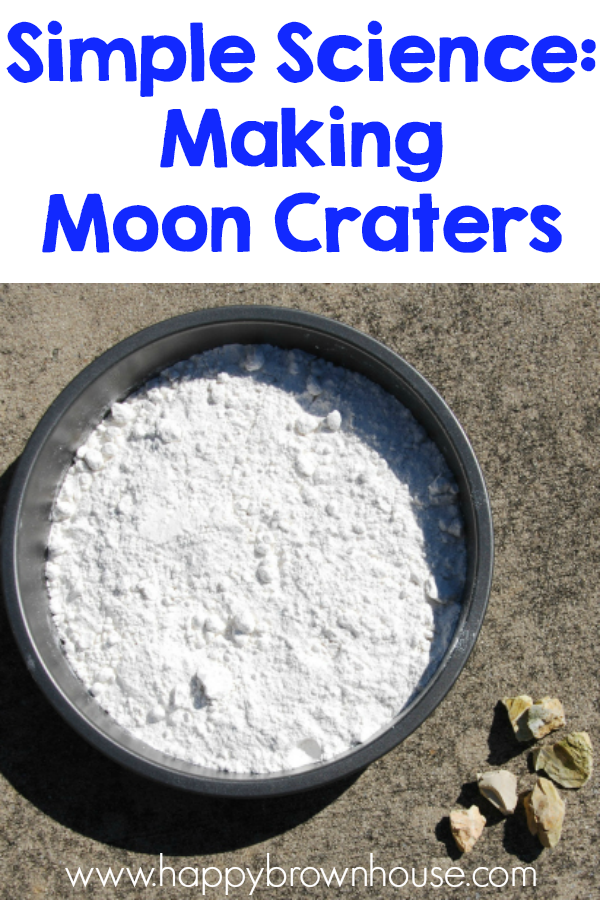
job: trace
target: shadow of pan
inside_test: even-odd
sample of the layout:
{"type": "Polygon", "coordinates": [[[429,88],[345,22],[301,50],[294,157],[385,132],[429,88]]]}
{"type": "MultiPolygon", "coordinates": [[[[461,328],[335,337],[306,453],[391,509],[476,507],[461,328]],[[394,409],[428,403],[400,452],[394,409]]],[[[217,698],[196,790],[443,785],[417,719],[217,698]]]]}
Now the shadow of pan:
{"type": "MultiPolygon", "coordinates": [[[[95,840],[137,852],[175,856],[201,855],[233,850],[254,844],[286,831],[309,819],[343,794],[360,775],[354,775],[324,788],[287,797],[258,800],[221,799],[190,794],[157,784],[120,767],[89,745],[73,731],[46,700],[29,675],[13,638],[2,599],[0,606],[0,771],[20,794],[53,819],[71,829],[95,840]]],[[[16,462],[0,478],[0,505],[2,509],[16,462]]]]}

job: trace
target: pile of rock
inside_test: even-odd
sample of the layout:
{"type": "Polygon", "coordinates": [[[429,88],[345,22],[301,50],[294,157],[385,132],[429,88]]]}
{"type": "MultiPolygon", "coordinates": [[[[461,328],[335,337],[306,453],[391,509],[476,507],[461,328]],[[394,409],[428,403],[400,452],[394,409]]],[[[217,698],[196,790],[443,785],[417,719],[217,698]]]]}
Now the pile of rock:
{"type": "MultiPolygon", "coordinates": [[[[565,811],[565,804],[553,782],[565,788],[574,789],[582,787],[592,775],[593,755],[591,741],[587,732],[572,732],[551,746],[537,747],[531,756],[535,771],[544,771],[550,778],[539,776],[533,789],[519,795],[517,778],[512,772],[501,770],[477,774],[479,793],[506,816],[514,813],[520,799],[524,804],[529,831],[538,838],[544,847],[554,848],[560,839],[565,811]]],[[[566,725],[562,703],[558,699],[545,697],[535,702],[528,694],[502,700],[517,740],[523,742],[537,740],[566,725]]],[[[473,804],[468,810],[456,809],[450,813],[451,831],[460,852],[469,852],[483,832],[486,820],[477,806],[473,804]]]]}

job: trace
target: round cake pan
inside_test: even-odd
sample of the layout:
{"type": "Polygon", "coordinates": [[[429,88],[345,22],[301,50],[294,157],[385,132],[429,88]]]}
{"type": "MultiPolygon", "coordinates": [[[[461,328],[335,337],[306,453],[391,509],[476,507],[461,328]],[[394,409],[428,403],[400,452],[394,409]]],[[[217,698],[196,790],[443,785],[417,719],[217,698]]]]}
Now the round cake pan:
{"type": "Polygon", "coordinates": [[[457,419],[431,385],[402,358],[375,340],[347,326],[316,315],[282,308],[245,306],[203,310],[168,320],[139,332],[103,354],[72,381],[48,409],[28,443],[13,477],[4,516],[2,542],[2,569],[5,597],[12,628],[30,673],[51,702],[79,734],[118,763],[160,782],[205,794],[240,797],[281,795],[314,788],[359,771],[400,743],[424,721],[452,687],[472,651],[484,617],[491,585],[493,562],[493,535],[490,505],[482,473],[472,449],[457,419]],[[61,649],[50,613],[44,573],[52,504],[76,450],[113,404],[165,367],[203,351],[230,343],[252,344],[266,343],[285,348],[298,348],[355,371],[377,383],[408,407],[442,452],[458,483],[467,544],[468,568],[458,627],[443,659],[430,681],[390,724],[366,742],[328,762],[286,772],[263,775],[233,775],[175,760],[135,739],[107,716],[73,673],[61,649]]]}

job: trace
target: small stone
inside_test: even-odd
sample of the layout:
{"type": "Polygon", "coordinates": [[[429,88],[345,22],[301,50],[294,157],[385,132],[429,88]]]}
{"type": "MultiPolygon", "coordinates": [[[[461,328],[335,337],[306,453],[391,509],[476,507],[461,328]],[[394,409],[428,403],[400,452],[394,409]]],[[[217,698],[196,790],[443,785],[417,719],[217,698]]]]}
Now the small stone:
{"type": "Polygon", "coordinates": [[[506,709],[517,740],[524,742],[532,740],[533,736],[527,723],[527,713],[533,704],[533,699],[527,695],[522,695],[512,698],[506,697],[501,700],[506,709]]]}
{"type": "Polygon", "coordinates": [[[564,709],[560,700],[556,698],[544,697],[540,700],[533,701],[528,695],[521,695],[514,698],[503,698],[502,702],[506,708],[517,739],[522,742],[540,739],[547,734],[565,725],[564,709]]]}
{"type": "Polygon", "coordinates": [[[590,738],[586,732],[573,732],[558,742],[549,747],[536,748],[533,753],[533,763],[536,771],[543,770],[557,783],[566,788],[580,788],[588,781],[592,773],[593,763],[593,752],[590,738]]]}
{"type": "Polygon", "coordinates": [[[533,790],[525,796],[524,803],[527,819],[527,823],[531,834],[536,835],[544,847],[551,848],[555,847],[560,839],[565,812],[565,805],[554,785],[550,780],[538,776],[538,780],[533,790]]]}
{"type": "Polygon", "coordinates": [[[478,773],[477,778],[480,793],[506,816],[514,812],[518,801],[516,776],[506,769],[482,774],[478,773]]]}
{"type": "Polygon", "coordinates": [[[482,833],[486,823],[486,819],[481,813],[476,805],[472,805],[468,810],[460,809],[452,810],[450,814],[450,824],[453,837],[459,850],[464,853],[470,852],[482,833]]]}
{"type": "Polygon", "coordinates": [[[565,719],[564,710],[561,701],[556,698],[545,697],[540,700],[535,702],[529,709],[527,713],[527,724],[534,738],[538,740],[552,731],[559,729],[565,725],[565,719]]]}

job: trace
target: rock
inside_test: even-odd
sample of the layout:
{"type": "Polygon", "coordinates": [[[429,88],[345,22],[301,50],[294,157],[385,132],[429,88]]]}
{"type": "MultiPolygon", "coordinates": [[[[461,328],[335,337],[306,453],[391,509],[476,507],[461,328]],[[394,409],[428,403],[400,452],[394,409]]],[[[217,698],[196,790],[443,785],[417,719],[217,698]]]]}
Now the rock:
{"type": "Polygon", "coordinates": [[[556,698],[544,697],[532,705],[527,712],[527,725],[533,736],[537,740],[551,732],[565,725],[565,717],[563,707],[561,701],[556,698]]]}
{"type": "Polygon", "coordinates": [[[536,771],[543,770],[557,783],[566,788],[578,788],[583,786],[589,779],[592,773],[593,763],[593,752],[590,738],[586,732],[573,732],[558,742],[549,747],[536,748],[533,753],[533,763],[536,771]]]}
{"type": "Polygon", "coordinates": [[[537,836],[544,847],[551,848],[555,847],[560,838],[565,812],[565,805],[553,783],[548,779],[538,776],[538,780],[533,790],[525,796],[524,803],[529,830],[532,834],[537,836]]]}
{"type": "Polygon", "coordinates": [[[506,770],[500,770],[482,774],[478,773],[477,778],[480,793],[506,816],[514,812],[518,802],[517,789],[517,780],[514,774],[506,770]]]}
{"type": "Polygon", "coordinates": [[[509,718],[515,734],[518,740],[523,742],[532,740],[533,736],[527,724],[527,713],[533,704],[532,698],[527,695],[521,695],[513,698],[503,698],[502,702],[507,710],[509,718]]]}
{"type": "Polygon", "coordinates": [[[462,809],[456,809],[451,811],[450,816],[450,825],[452,834],[458,848],[461,852],[466,853],[470,852],[482,833],[486,823],[486,819],[481,813],[476,805],[472,805],[468,810],[462,809]]]}
{"type": "Polygon", "coordinates": [[[513,698],[503,698],[502,702],[506,708],[516,737],[519,741],[524,742],[540,738],[553,731],[565,725],[565,717],[561,701],[556,698],[545,697],[534,702],[529,695],[521,695],[513,698]]]}

